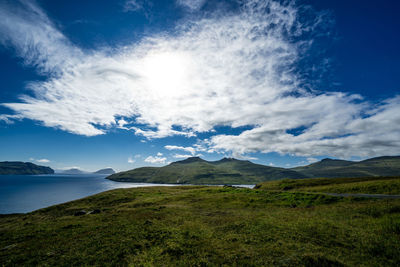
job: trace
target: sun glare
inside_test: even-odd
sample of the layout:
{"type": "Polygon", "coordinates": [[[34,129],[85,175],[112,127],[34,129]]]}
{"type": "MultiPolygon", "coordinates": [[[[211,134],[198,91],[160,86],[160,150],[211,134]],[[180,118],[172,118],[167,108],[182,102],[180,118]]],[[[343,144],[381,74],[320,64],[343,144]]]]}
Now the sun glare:
{"type": "Polygon", "coordinates": [[[177,95],[181,93],[184,89],[187,78],[187,70],[189,66],[189,62],[185,56],[181,54],[177,53],[167,52],[157,53],[149,55],[144,59],[143,70],[143,75],[146,79],[146,82],[151,91],[164,97],[164,96],[177,95]]]}

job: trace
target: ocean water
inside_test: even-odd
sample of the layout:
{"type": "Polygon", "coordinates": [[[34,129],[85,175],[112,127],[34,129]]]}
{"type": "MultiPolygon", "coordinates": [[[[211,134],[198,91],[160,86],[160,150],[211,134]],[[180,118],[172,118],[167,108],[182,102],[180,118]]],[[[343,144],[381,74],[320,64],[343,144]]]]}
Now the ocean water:
{"type": "Polygon", "coordinates": [[[111,181],[104,178],[108,175],[96,175],[92,174],[86,175],[69,175],[55,174],[53,175],[0,175],[0,214],[19,213],[23,213],[50,206],[56,204],[58,204],[81,198],[112,189],[151,186],[172,186],[174,185],[162,184],[136,183],[122,183],[111,181]]]}

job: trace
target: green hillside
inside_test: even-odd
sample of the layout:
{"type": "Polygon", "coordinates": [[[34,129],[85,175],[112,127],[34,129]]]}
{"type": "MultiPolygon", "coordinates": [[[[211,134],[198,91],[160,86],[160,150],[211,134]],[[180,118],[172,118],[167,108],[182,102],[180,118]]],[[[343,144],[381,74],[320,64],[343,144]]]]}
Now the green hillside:
{"type": "Polygon", "coordinates": [[[340,160],[326,159],[316,163],[311,164],[307,166],[297,167],[291,169],[311,178],[316,177],[336,178],[343,177],[366,177],[370,176],[374,177],[381,176],[395,176],[400,175],[400,156],[393,156],[391,157],[388,156],[384,157],[373,158],[357,162],[340,160]]]}
{"type": "Polygon", "coordinates": [[[198,157],[192,157],[185,160],[175,162],[163,167],[143,167],[124,172],[116,173],[106,178],[114,181],[125,182],[169,183],[196,184],[253,184],[265,181],[282,179],[287,178],[303,178],[307,177],[292,170],[281,168],[270,167],[246,161],[229,158],[225,158],[218,161],[206,161],[198,157]]]}
{"type": "Polygon", "coordinates": [[[26,175],[47,174],[53,174],[54,170],[49,167],[42,166],[38,165],[28,162],[11,162],[5,161],[7,162],[0,162],[0,175],[26,175]]]}
{"type": "MultiPolygon", "coordinates": [[[[50,207],[26,214],[0,215],[0,266],[6,266],[400,266],[400,199],[378,199],[339,197],[316,193],[294,192],[283,190],[268,190],[275,181],[265,183],[258,189],[204,186],[189,186],[119,189],[101,193],[90,197],[50,207]]],[[[291,180],[294,183],[312,183],[316,186],[321,186],[326,182],[319,179],[291,180]]],[[[338,179],[324,179],[333,181],[338,179]]]]}
{"type": "Polygon", "coordinates": [[[346,178],[323,178],[301,179],[287,179],[269,182],[264,182],[257,185],[256,188],[259,189],[271,191],[277,191],[282,190],[287,191],[310,192],[339,193],[343,193],[356,194],[360,193],[365,194],[377,194],[396,195],[400,195],[400,176],[394,177],[368,177],[346,178]]]}
{"type": "Polygon", "coordinates": [[[396,176],[400,175],[400,157],[387,157],[389,156],[369,159],[358,162],[333,159],[324,159],[318,162],[305,166],[289,169],[273,167],[257,164],[244,160],[239,160],[231,158],[227,158],[217,161],[206,161],[198,157],[192,157],[185,160],[175,162],[163,167],[144,167],[114,174],[106,178],[114,181],[125,182],[169,183],[173,184],[177,183],[188,184],[253,184],[265,181],[269,181],[290,178],[294,179],[309,178],[369,177],[390,176],[396,176]]]}

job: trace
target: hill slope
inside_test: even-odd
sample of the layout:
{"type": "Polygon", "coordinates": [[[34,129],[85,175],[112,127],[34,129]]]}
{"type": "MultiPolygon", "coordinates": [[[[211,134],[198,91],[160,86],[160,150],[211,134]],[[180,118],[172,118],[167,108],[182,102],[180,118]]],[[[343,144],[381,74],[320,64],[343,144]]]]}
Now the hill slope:
{"type": "Polygon", "coordinates": [[[103,168],[105,169],[101,169],[95,172],[92,173],[96,174],[113,174],[116,172],[111,168],[103,168]]]}
{"type": "Polygon", "coordinates": [[[358,177],[391,176],[395,176],[400,175],[400,156],[387,156],[385,157],[381,157],[373,158],[357,162],[340,160],[326,159],[316,163],[311,164],[307,166],[298,167],[290,169],[312,178],[315,177],[336,178],[345,177],[358,177]]]}
{"type": "Polygon", "coordinates": [[[251,184],[265,181],[276,180],[286,178],[305,178],[306,176],[295,171],[282,168],[271,167],[252,163],[253,162],[225,158],[219,161],[206,161],[197,157],[192,157],[185,160],[175,162],[163,167],[143,167],[124,172],[116,173],[106,178],[114,181],[125,182],[171,183],[202,184],[251,184]]]}
{"type": "Polygon", "coordinates": [[[49,167],[42,166],[38,165],[28,162],[11,162],[5,161],[7,162],[0,162],[0,175],[25,175],[46,174],[53,174],[54,170],[49,167]]]}

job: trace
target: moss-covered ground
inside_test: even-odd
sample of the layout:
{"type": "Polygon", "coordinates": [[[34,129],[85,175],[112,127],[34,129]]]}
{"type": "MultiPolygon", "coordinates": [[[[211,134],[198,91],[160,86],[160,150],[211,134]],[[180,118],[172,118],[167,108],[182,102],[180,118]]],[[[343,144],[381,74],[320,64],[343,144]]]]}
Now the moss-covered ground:
{"type": "Polygon", "coordinates": [[[379,194],[400,195],[400,177],[366,177],[364,178],[323,178],[301,179],[286,179],[277,181],[261,183],[256,187],[263,190],[273,191],[276,190],[304,192],[315,192],[338,193],[348,193],[379,194]]]}
{"type": "Polygon", "coordinates": [[[79,266],[83,265],[120,266],[329,266],[400,266],[400,199],[389,200],[333,197],[321,194],[275,190],[270,190],[265,185],[257,189],[195,186],[139,188],[113,190],[75,201],[50,207],[26,214],[0,216],[0,265],[5,266],[79,266]],[[89,211],[98,209],[101,213],[75,216],[81,210],[89,211]]]}

